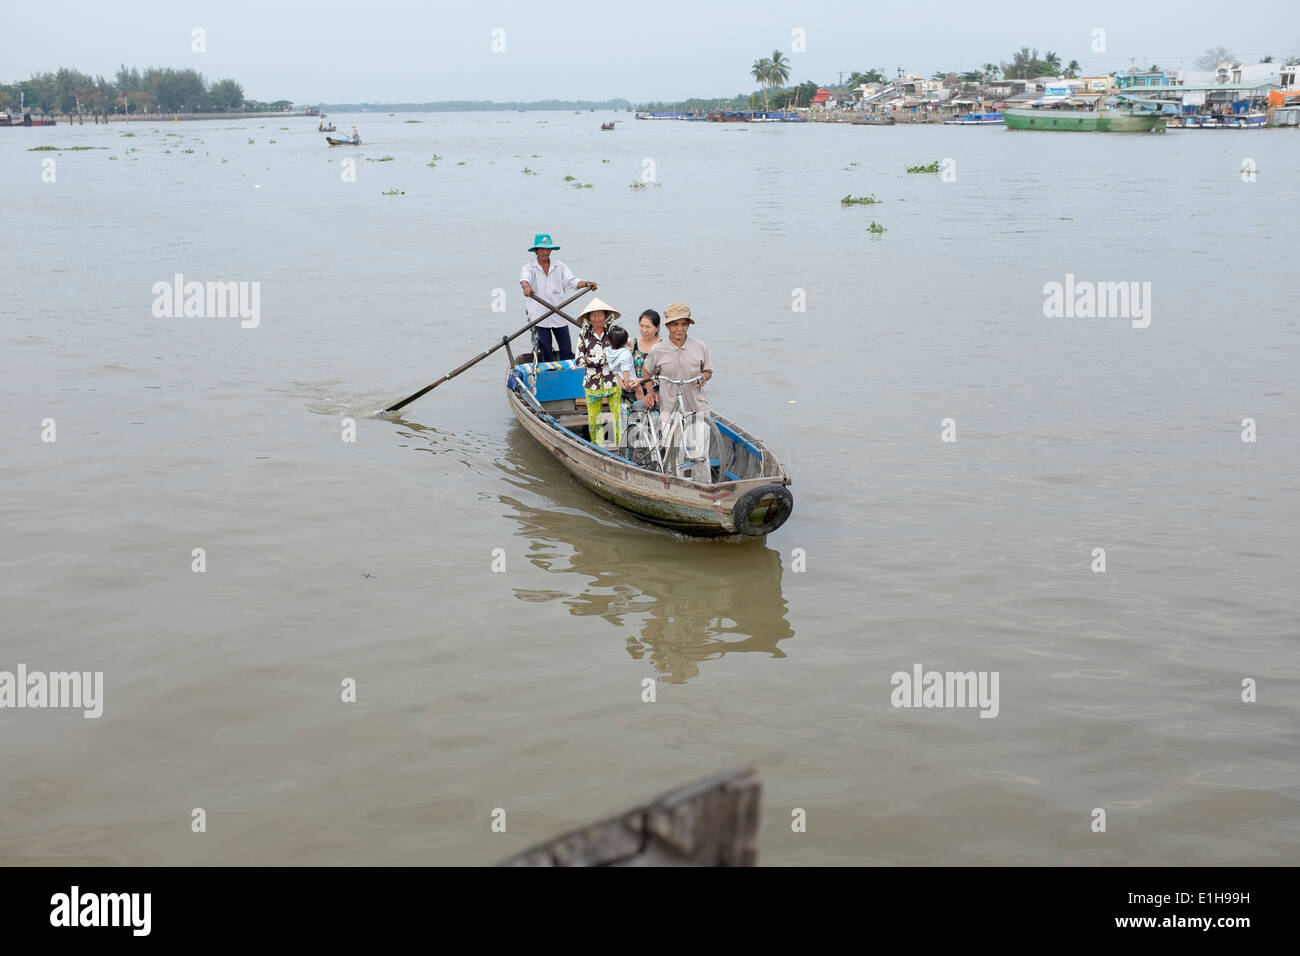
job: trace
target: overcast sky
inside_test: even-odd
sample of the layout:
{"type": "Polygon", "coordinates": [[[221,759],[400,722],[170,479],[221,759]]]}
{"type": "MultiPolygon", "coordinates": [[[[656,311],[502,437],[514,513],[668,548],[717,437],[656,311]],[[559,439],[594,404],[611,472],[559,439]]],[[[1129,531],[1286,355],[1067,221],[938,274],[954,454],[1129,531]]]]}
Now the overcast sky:
{"type": "Polygon", "coordinates": [[[1248,61],[1300,55],[1300,14],[1284,2],[1257,16],[1208,0],[1138,5],[1107,0],[1085,5],[1016,0],[987,4],[956,1],[873,4],[859,0],[812,2],[619,2],[615,0],[485,0],[454,4],[429,0],[197,0],[47,0],[6,4],[0,81],[9,82],[64,65],[111,77],[119,65],[193,67],[212,80],[230,76],[241,82],[249,98],[317,102],[581,99],[670,100],[728,95],[755,87],[748,75],[751,62],[779,47],[791,60],[791,81],[837,82],[838,72],[876,68],[924,73],[968,69],[1008,59],[1022,45],[1057,51],[1065,63],[1077,58],[1087,72],[1105,73],[1131,65],[1187,66],[1208,47],[1222,45],[1248,61]],[[191,51],[193,29],[206,30],[206,53],[191,51]],[[1105,30],[1105,52],[1092,52],[1095,28],[1105,30]],[[806,31],[806,52],[791,48],[795,29],[806,31]],[[504,52],[492,52],[493,30],[504,30],[504,52]]]}

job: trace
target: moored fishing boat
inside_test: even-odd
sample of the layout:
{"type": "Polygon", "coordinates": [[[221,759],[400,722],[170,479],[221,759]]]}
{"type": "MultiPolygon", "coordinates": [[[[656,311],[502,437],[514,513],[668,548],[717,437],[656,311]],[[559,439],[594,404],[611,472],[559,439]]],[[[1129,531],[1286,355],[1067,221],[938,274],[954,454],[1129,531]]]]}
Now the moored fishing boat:
{"type": "Polygon", "coordinates": [[[888,115],[869,115],[855,118],[851,121],[851,125],[865,125],[876,126],[895,125],[896,121],[895,117],[888,115]]]}
{"type": "Polygon", "coordinates": [[[1021,109],[1009,108],[1002,110],[1006,128],[1010,130],[1084,131],[1099,132],[1163,132],[1166,125],[1165,117],[1155,112],[1144,110],[1021,109]]]}
{"type": "Polygon", "coordinates": [[[707,536],[744,535],[762,537],[781,527],[792,511],[791,481],[776,455],[765,444],[728,420],[713,414],[709,456],[713,482],[696,482],[664,473],[651,464],[643,464],[592,443],[585,436],[587,412],[577,404],[584,397],[582,382],[585,370],[569,361],[531,364],[531,356],[520,356],[507,377],[507,398],[514,416],[540,447],[590,490],[647,521],[692,535],[707,536]]]}
{"type": "Polygon", "coordinates": [[[959,117],[943,121],[945,125],[967,126],[982,125],[1004,125],[1005,121],[1001,113],[995,112],[972,112],[959,117]]]}

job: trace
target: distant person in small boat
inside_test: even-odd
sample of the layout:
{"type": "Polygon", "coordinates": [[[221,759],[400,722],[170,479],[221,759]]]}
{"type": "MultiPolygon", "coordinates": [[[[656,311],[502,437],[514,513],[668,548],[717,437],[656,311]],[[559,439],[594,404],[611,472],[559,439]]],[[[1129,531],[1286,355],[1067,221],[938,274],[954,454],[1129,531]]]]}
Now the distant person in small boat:
{"type": "MultiPolygon", "coordinates": [[[[592,442],[603,447],[602,430],[599,425],[602,402],[608,400],[614,428],[614,444],[621,447],[623,438],[621,390],[608,360],[606,350],[612,347],[609,324],[621,317],[619,313],[598,298],[592,300],[586,309],[579,315],[582,325],[579,335],[576,364],[587,369],[583,382],[588,418],[588,431],[592,442]]],[[[626,332],[622,340],[626,345],[626,332]]]]}
{"type": "Polygon", "coordinates": [[[356,125],[354,123],[351,128],[351,137],[354,142],[359,144],[360,140],[359,133],[356,125]]]}
{"type": "Polygon", "coordinates": [[[660,340],[660,330],[661,318],[658,312],[652,309],[647,309],[641,314],[638,324],[638,337],[633,339],[632,352],[634,367],[634,388],[625,395],[625,400],[630,401],[633,411],[641,411],[645,409],[645,391],[654,389],[653,384],[642,384],[640,380],[646,355],[660,340]]]}
{"type": "Polygon", "coordinates": [[[711,410],[702,388],[712,377],[713,369],[707,346],[699,340],[688,337],[688,327],[694,323],[690,308],[682,303],[672,303],[666,309],[663,317],[669,333],[668,341],[661,341],[650,350],[643,364],[643,378],[658,375],[677,380],[686,380],[701,376],[701,382],[683,386],[661,381],[660,398],[650,391],[645,398],[646,407],[653,408],[661,403],[665,414],[673,414],[680,393],[685,411],[684,424],[684,440],[669,450],[674,456],[675,475],[685,478],[684,469],[689,461],[692,481],[709,484],[712,477],[708,457],[711,428],[711,410]]]}
{"type": "MultiPolygon", "coordinates": [[[[553,243],[550,234],[537,234],[529,250],[535,257],[526,263],[520,272],[520,285],[527,302],[526,306],[528,321],[532,321],[546,314],[546,308],[532,298],[535,293],[554,305],[559,305],[567,296],[568,291],[586,287],[596,290],[596,283],[577,279],[563,262],[550,256],[561,247],[553,243]]],[[[574,359],[567,320],[553,313],[535,327],[538,334],[538,360],[545,362],[574,359]],[[551,348],[554,335],[555,349],[551,348]]]]}

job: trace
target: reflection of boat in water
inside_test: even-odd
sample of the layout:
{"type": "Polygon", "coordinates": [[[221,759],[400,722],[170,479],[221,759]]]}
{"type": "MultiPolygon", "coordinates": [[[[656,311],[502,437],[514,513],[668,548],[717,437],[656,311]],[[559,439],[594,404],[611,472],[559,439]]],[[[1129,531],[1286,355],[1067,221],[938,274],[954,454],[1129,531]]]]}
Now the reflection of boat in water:
{"type": "Polygon", "coordinates": [[[533,443],[523,427],[510,429],[501,466],[520,494],[516,497],[501,496],[524,537],[530,539],[529,561],[556,577],[553,587],[541,591],[515,588],[515,597],[526,602],[560,601],[576,616],[600,616],[619,629],[633,658],[649,660],[666,681],[680,683],[698,675],[700,663],[734,652],[756,652],[784,658],[778,642],[793,636],[782,591],[782,565],[780,553],[760,542],[686,544],[679,536],[630,523],[616,506],[605,504],[594,510],[588,491],[533,443]]]}

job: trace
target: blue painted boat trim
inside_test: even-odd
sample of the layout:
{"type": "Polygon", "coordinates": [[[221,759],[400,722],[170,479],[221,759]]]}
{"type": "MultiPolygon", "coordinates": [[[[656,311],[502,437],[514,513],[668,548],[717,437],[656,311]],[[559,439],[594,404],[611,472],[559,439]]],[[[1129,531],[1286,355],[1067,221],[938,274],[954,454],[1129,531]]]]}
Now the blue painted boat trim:
{"type": "Polygon", "coordinates": [[[568,437],[591,449],[625,464],[631,464],[625,458],[587,440],[567,429],[542,407],[536,398],[526,389],[519,389],[515,392],[521,395],[540,412],[540,417],[552,427],[562,432],[568,437]]]}
{"type": "Polygon", "coordinates": [[[755,458],[762,460],[762,453],[748,441],[722,422],[712,419],[714,425],[718,428],[721,433],[746,450],[755,458]]]}

